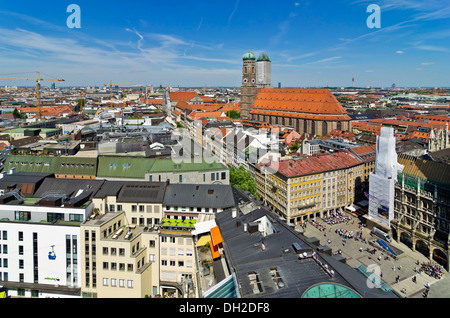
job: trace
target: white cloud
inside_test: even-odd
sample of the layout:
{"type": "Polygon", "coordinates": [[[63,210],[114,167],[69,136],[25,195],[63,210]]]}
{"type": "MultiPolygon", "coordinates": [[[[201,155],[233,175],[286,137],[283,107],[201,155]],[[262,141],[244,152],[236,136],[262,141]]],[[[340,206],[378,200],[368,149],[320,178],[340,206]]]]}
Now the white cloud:
{"type": "Polygon", "coordinates": [[[429,51],[446,52],[450,52],[450,50],[448,48],[439,46],[429,45],[419,45],[414,47],[415,49],[429,51]]]}
{"type": "Polygon", "coordinates": [[[400,54],[404,54],[406,52],[399,50],[394,53],[400,54]]]}
{"type": "Polygon", "coordinates": [[[435,64],[435,62],[434,62],[423,62],[420,64],[424,66],[431,65],[435,64]]]}
{"type": "Polygon", "coordinates": [[[340,56],[335,56],[333,57],[327,58],[319,60],[315,62],[313,62],[310,64],[315,63],[321,63],[333,61],[339,59],[343,58],[340,56]]]}

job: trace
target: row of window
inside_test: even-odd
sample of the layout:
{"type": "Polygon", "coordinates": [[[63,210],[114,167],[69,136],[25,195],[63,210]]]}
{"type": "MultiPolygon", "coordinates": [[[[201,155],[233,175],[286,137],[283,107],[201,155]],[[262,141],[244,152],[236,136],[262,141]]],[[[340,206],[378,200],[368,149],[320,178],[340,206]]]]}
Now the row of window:
{"type": "MultiPolygon", "coordinates": [[[[217,172],[215,173],[211,173],[211,181],[227,180],[226,179],[227,177],[226,172],[220,172],[222,173],[217,172]]],[[[183,183],[183,175],[180,174],[178,177],[178,181],[179,183],[183,183]]],[[[151,175],[149,176],[149,180],[150,182],[154,181],[153,179],[153,175],[151,175]]],[[[207,175],[203,174],[203,182],[206,182],[206,176],[207,175]]],[[[158,181],[160,182],[162,181],[161,176],[160,174],[158,177],[158,181]]]]}
{"type": "MultiPolygon", "coordinates": [[[[110,262],[103,262],[103,270],[108,270],[117,271],[115,270],[133,272],[134,268],[133,264],[128,263],[130,264],[120,263],[118,264],[114,262],[108,263],[110,262]]],[[[141,264],[140,260],[139,262],[139,266],[141,264]]],[[[142,266],[143,264],[144,263],[142,259],[142,266]]]]}
{"type": "MultiPolygon", "coordinates": [[[[1,236],[0,234],[0,239],[4,240],[8,240],[8,232],[5,230],[1,231],[0,230],[1,236]]],[[[19,231],[18,234],[18,241],[23,241],[23,232],[19,231]]]]}
{"type": "MultiPolygon", "coordinates": [[[[125,281],[124,279],[120,279],[118,280],[114,278],[103,278],[103,286],[106,287],[116,287],[125,288],[125,281]],[[117,285],[117,280],[120,283],[118,284],[117,285]]],[[[134,288],[134,281],[132,280],[127,280],[126,283],[127,281],[126,287],[129,288],[134,288]]]]}
{"type": "MultiPolygon", "coordinates": [[[[177,211],[188,212],[186,211],[193,212],[202,212],[202,209],[201,207],[193,208],[195,207],[179,207],[177,206],[173,207],[169,206],[164,209],[167,211],[177,211]]],[[[210,208],[206,207],[204,208],[204,212],[214,212],[214,213],[218,212],[218,209],[216,208],[210,208]]]]}
{"type": "MultiPolygon", "coordinates": [[[[159,238],[161,239],[161,243],[166,243],[168,242],[174,244],[176,243],[176,238],[171,236],[170,237],[164,236],[163,235],[159,238]]],[[[185,244],[188,245],[192,245],[192,238],[185,238],[179,237],[178,240],[178,244],[181,245],[185,244]]]]}
{"type": "Polygon", "coordinates": [[[193,268],[193,263],[192,261],[188,261],[178,260],[179,261],[173,260],[169,260],[162,259],[161,262],[161,266],[164,267],[168,267],[166,266],[172,267],[189,268],[193,268]]]}
{"type": "MultiPolygon", "coordinates": [[[[15,220],[18,221],[30,221],[32,217],[32,212],[22,211],[15,211],[15,220]]],[[[45,215],[47,215],[47,222],[64,221],[65,219],[65,214],[63,213],[51,213],[49,212],[45,215]]],[[[73,213],[69,214],[69,221],[74,222],[83,222],[84,218],[84,214],[71,214],[73,213]]],[[[39,212],[39,216],[43,213],[39,212]]]]}
{"type": "Polygon", "coordinates": [[[193,253],[191,249],[186,249],[178,248],[178,253],[177,250],[175,248],[171,248],[167,249],[166,247],[161,247],[161,255],[164,256],[168,255],[170,256],[174,256],[178,255],[179,256],[183,256],[192,257],[193,253]]]}

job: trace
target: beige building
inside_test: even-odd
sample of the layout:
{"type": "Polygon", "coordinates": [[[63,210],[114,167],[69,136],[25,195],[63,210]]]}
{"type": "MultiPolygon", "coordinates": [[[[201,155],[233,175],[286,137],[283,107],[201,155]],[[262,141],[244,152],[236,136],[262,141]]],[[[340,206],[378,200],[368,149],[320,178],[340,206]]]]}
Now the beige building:
{"type": "Polygon", "coordinates": [[[120,293],[120,298],[133,298],[154,297],[161,294],[159,280],[160,272],[159,267],[160,241],[158,227],[163,214],[162,204],[167,183],[135,182],[105,182],[103,188],[99,190],[93,199],[95,208],[92,217],[81,225],[82,241],[81,245],[83,258],[81,259],[82,297],[106,298],[117,297],[120,293]]]}
{"type": "Polygon", "coordinates": [[[156,272],[149,260],[147,244],[144,240],[143,229],[133,226],[127,226],[125,212],[101,214],[86,222],[81,227],[81,242],[83,259],[81,259],[82,279],[82,297],[91,298],[142,298],[152,295],[153,277],[152,272],[156,272]]]}
{"type": "Polygon", "coordinates": [[[258,195],[281,216],[293,223],[305,221],[317,217],[328,217],[330,213],[350,206],[361,198],[361,179],[363,178],[364,162],[355,155],[346,151],[330,154],[325,154],[262,164],[258,167],[255,177],[258,195]]]}
{"type": "Polygon", "coordinates": [[[168,225],[160,227],[160,259],[159,263],[160,267],[160,277],[161,295],[164,297],[180,297],[186,293],[189,295],[189,298],[199,298],[199,293],[197,281],[198,281],[197,272],[198,274],[195,252],[194,237],[192,233],[193,227],[177,226],[168,225]]]}
{"type": "Polygon", "coordinates": [[[213,214],[235,207],[231,185],[198,185],[139,182],[106,181],[104,185],[93,197],[94,213],[89,219],[81,225],[81,265],[82,297],[104,298],[185,297],[201,297],[196,244],[196,224],[215,219],[213,214]]]}

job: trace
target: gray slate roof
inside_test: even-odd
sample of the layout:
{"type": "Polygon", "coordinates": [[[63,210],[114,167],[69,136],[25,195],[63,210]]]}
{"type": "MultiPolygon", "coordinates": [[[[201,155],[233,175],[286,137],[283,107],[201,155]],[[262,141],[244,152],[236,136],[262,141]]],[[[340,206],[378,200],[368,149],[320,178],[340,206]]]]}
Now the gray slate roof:
{"type": "Polygon", "coordinates": [[[138,182],[124,182],[124,183],[117,197],[117,202],[148,203],[162,203],[165,195],[167,184],[160,182],[138,182]]]}
{"type": "Polygon", "coordinates": [[[189,207],[199,207],[223,209],[231,208],[236,206],[231,185],[207,185],[185,184],[170,184],[167,189],[163,204],[166,206],[189,207]]]}

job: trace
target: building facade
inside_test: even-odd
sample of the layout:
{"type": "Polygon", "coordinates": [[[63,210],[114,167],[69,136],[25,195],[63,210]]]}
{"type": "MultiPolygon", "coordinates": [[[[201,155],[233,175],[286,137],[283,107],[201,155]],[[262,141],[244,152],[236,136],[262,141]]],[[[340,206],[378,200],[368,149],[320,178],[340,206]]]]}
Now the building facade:
{"type": "Polygon", "coordinates": [[[450,253],[450,187],[448,181],[450,177],[450,172],[448,164],[431,161],[411,156],[400,154],[398,158],[399,163],[405,167],[398,175],[395,190],[395,201],[394,218],[391,222],[392,237],[396,240],[405,244],[412,249],[420,252],[430,259],[440,264],[449,270],[448,263],[450,253]]]}
{"type": "Polygon", "coordinates": [[[69,190],[65,187],[70,180],[56,181],[52,178],[46,181],[43,176],[19,175],[5,175],[1,180],[0,212],[1,246],[0,276],[1,283],[8,291],[8,296],[43,298],[75,298],[80,297],[81,283],[81,261],[82,254],[80,234],[81,223],[93,212],[93,205],[89,193],[83,194],[83,188],[79,188],[75,185],[69,190]],[[69,195],[74,191],[79,194],[75,196],[69,195]]]}
{"type": "Polygon", "coordinates": [[[348,115],[346,111],[333,95],[328,89],[274,89],[264,88],[259,91],[250,112],[251,120],[262,122],[267,122],[273,125],[281,125],[291,127],[299,133],[308,133],[323,136],[336,129],[345,131],[350,129],[350,123],[351,119],[348,115]]]}
{"type": "Polygon", "coordinates": [[[163,214],[162,205],[167,184],[163,183],[141,182],[105,182],[105,186],[96,193],[93,199],[96,209],[92,218],[83,223],[81,228],[82,238],[82,278],[82,296],[92,298],[116,298],[120,294],[120,298],[135,298],[154,297],[161,294],[159,280],[159,237],[158,226],[161,222],[163,214]]]}
{"type": "Polygon", "coordinates": [[[355,155],[346,151],[332,154],[324,154],[262,164],[258,166],[255,177],[258,195],[281,216],[285,218],[292,223],[302,222],[319,217],[327,217],[333,212],[344,209],[361,199],[361,179],[363,178],[364,162],[355,155]]]}

